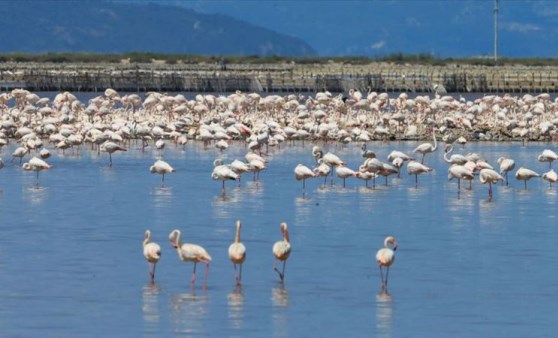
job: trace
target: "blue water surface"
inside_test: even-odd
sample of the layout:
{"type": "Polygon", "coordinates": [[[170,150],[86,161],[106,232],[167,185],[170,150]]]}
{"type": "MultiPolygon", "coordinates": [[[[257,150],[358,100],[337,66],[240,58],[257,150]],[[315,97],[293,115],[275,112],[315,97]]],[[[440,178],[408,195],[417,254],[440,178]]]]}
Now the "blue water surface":
{"type": "MultiPolygon", "coordinates": [[[[0,172],[0,336],[110,337],[208,336],[215,337],[496,337],[537,337],[556,335],[558,235],[556,218],[557,192],[541,179],[530,180],[526,191],[522,183],[511,177],[510,186],[494,186],[494,200],[488,201],[488,188],[475,179],[471,190],[464,190],[457,196],[457,183],[447,179],[447,164],[443,162],[441,150],[427,156],[425,162],[435,170],[419,177],[419,186],[403,171],[401,178],[378,179],[376,189],[365,188],[363,180],[347,179],[345,189],[338,177],[324,185],[323,179],[308,180],[304,195],[301,182],[295,180],[293,170],[299,162],[313,167],[312,142],[282,144],[269,150],[268,167],[256,182],[246,173],[240,182],[226,182],[226,194],[221,194],[221,182],[210,179],[214,158],[243,159],[247,151],[244,143],[234,142],[226,153],[194,141],[181,148],[168,142],[162,153],[149,147],[144,153],[137,144],[131,144],[128,151],[113,154],[113,167],[108,168],[108,154],[91,150],[89,144],[63,153],[46,144],[54,154],[48,161],[54,167],[39,174],[39,188],[35,187],[35,173],[23,171],[17,160],[10,164],[14,141],[0,153],[6,165],[0,172]],[[182,230],[183,241],[203,245],[212,256],[206,290],[202,288],[204,265],[198,265],[198,282],[192,290],[190,280],[193,264],[181,262],[167,238],[174,228],[182,230]],[[388,234],[396,237],[399,247],[390,273],[389,293],[382,292],[375,254],[388,234]],[[288,223],[293,251],[287,263],[284,285],[273,270],[272,244],[281,238],[279,223],[288,223]],[[234,237],[236,219],[242,220],[242,240],[247,247],[242,286],[237,288],[227,250],[234,237]],[[144,230],[149,229],[163,250],[154,285],[149,282],[147,265],[141,253],[144,230]],[[165,177],[165,187],[161,187],[161,177],[150,173],[148,168],[160,156],[177,170],[165,177]]],[[[536,162],[536,157],[544,148],[556,148],[556,144],[530,143],[468,143],[459,153],[477,152],[495,167],[498,156],[514,157],[517,169],[521,164],[541,173],[548,170],[548,163],[536,162]]],[[[358,143],[345,145],[320,144],[327,151],[333,151],[356,170],[363,160],[358,143]]],[[[419,142],[371,142],[367,144],[383,161],[394,148],[409,153],[419,142]]]]}

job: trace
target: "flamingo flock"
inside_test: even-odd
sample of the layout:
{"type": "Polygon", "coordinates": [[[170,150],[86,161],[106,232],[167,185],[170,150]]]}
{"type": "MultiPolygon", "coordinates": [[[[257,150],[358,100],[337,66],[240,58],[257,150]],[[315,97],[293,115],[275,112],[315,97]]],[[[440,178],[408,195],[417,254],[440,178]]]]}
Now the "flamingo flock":
{"type": "MultiPolygon", "coordinates": [[[[190,100],[181,94],[147,93],[143,98],[136,94],[122,94],[109,88],[104,93],[85,102],[68,92],[58,93],[52,100],[21,89],[2,94],[0,102],[0,151],[13,142],[10,165],[0,161],[0,169],[7,166],[35,172],[38,187],[40,172],[56,167],[46,161],[67,153],[79,154],[86,146],[98,153],[109,153],[108,167],[118,171],[118,153],[130,151],[138,141],[142,152],[153,147],[159,157],[149,168],[149,172],[161,175],[161,186],[165,186],[165,175],[175,172],[174,167],[163,159],[165,150],[172,144],[183,149],[188,142],[201,142],[209,150],[218,151],[222,160],[216,160],[212,169],[208,168],[208,178],[221,182],[221,192],[226,195],[226,181],[240,181],[243,174],[252,173],[255,182],[273,166],[273,150],[297,142],[313,147],[308,161],[316,165],[299,163],[294,169],[295,179],[301,181],[304,194],[311,179],[323,177],[325,186],[329,176],[333,185],[334,175],[341,179],[343,188],[353,179],[373,181],[372,188],[376,188],[376,178],[383,176],[387,186],[391,175],[397,175],[399,183],[408,180],[400,173],[406,164],[407,174],[414,177],[414,188],[424,185],[429,175],[437,175],[431,163],[441,157],[448,165],[448,180],[456,179],[459,192],[462,180],[468,181],[470,190],[475,177],[488,187],[489,200],[493,200],[495,186],[501,183],[509,186],[508,175],[510,171],[526,190],[528,180],[542,178],[552,186],[558,178],[551,166],[558,157],[551,148],[531,157],[548,166],[548,171],[541,174],[535,170],[535,161],[523,163],[504,155],[498,158],[498,172],[489,160],[477,154],[455,154],[453,144],[461,144],[461,153],[472,141],[494,141],[549,142],[558,140],[558,100],[552,100],[549,94],[513,96],[508,94],[483,96],[473,100],[457,99],[451,96],[418,96],[411,98],[405,92],[392,97],[387,93],[350,93],[350,97],[323,92],[308,96],[292,94],[286,96],[236,92],[228,95],[199,94],[190,100]],[[373,142],[408,141],[415,143],[411,156],[396,148],[386,156],[373,148],[373,142]],[[361,163],[349,163],[348,158],[335,153],[334,146],[350,147],[355,144],[359,147],[361,163]],[[243,143],[247,151],[244,159],[226,160],[232,142],[243,143]],[[436,155],[439,146],[444,149],[443,155],[436,155]]],[[[176,229],[168,236],[181,261],[193,263],[191,285],[195,284],[197,263],[205,264],[204,286],[212,257],[201,246],[182,242],[181,231],[176,229]]],[[[273,246],[274,269],[284,281],[286,261],[290,253],[289,233],[285,222],[280,227],[283,239],[273,246]]],[[[386,288],[389,269],[397,243],[388,237],[376,258],[381,271],[382,287],[386,288]]],[[[161,253],[151,241],[151,232],[146,232],[144,242],[144,257],[150,265],[150,277],[153,281],[161,253]]],[[[241,255],[240,226],[238,222],[236,240],[231,246],[230,259],[235,269],[235,280],[240,283],[245,254],[241,255]]]]}

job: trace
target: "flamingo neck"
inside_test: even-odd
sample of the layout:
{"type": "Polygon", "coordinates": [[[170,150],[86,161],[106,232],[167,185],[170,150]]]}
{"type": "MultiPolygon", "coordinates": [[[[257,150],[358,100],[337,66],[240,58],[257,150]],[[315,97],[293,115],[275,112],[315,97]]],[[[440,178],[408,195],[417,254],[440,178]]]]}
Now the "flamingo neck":
{"type": "Polygon", "coordinates": [[[145,236],[143,243],[143,247],[144,247],[148,244],[150,240],[151,234],[149,231],[146,231],[145,236]]]}
{"type": "Polygon", "coordinates": [[[436,150],[437,148],[437,142],[435,132],[433,129],[433,137],[434,145],[433,150],[436,150]]]}
{"type": "Polygon", "coordinates": [[[238,243],[240,242],[240,232],[241,224],[242,223],[238,222],[237,221],[236,230],[235,242],[238,243]]]}

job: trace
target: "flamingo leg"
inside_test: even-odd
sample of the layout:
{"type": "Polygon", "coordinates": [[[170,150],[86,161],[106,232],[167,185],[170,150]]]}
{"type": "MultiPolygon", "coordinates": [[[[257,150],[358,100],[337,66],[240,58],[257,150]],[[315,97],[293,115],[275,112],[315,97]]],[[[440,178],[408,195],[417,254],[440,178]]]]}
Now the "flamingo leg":
{"type": "MultiPolygon", "coordinates": [[[[275,259],[274,262],[273,266],[274,272],[275,270],[278,274],[280,278],[281,282],[283,282],[283,275],[277,268],[277,259],[275,259]]],[[[283,273],[284,271],[284,265],[283,267],[283,273]]]]}
{"type": "Polygon", "coordinates": [[[418,188],[418,174],[415,174],[415,187],[418,188]]]}
{"type": "Polygon", "coordinates": [[[524,182],[525,188],[526,191],[527,189],[527,180],[525,180],[524,182]]]}
{"type": "Polygon", "coordinates": [[[150,279],[152,283],[154,282],[155,274],[155,267],[156,265],[154,263],[148,262],[149,273],[150,275],[150,279]]]}
{"type": "Polygon", "coordinates": [[[281,275],[281,279],[282,281],[284,280],[285,270],[286,264],[286,260],[283,261],[283,266],[281,275]]]}
{"type": "Polygon", "coordinates": [[[386,274],[385,285],[386,290],[387,288],[388,281],[389,271],[390,271],[389,266],[386,269],[386,274]]]}
{"type": "Polygon", "coordinates": [[[40,186],[39,185],[39,171],[36,171],[36,187],[40,186]]]}
{"type": "Polygon", "coordinates": [[[385,284],[383,274],[382,266],[380,265],[378,265],[379,267],[381,278],[381,284],[382,290],[385,289],[385,284]]]}
{"type": "Polygon", "coordinates": [[[110,151],[109,154],[109,167],[112,167],[112,157],[110,151]]]}
{"type": "Polygon", "coordinates": [[[196,276],[196,270],[197,262],[194,262],[193,272],[191,278],[191,285],[193,286],[195,284],[196,276]]]}
{"type": "Polygon", "coordinates": [[[238,285],[240,285],[240,283],[242,275],[242,264],[240,264],[239,267],[239,272],[238,281],[238,285]]]}

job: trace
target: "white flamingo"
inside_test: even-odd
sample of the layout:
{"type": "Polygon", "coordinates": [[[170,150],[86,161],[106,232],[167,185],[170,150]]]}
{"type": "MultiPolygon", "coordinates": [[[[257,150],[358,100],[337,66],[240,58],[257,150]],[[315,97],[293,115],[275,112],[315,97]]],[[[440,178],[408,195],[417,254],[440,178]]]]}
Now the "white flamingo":
{"type": "Polygon", "coordinates": [[[515,167],[515,162],[514,160],[510,158],[509,158],[502,157],[498,158],[497,162],[499,165],[500,170],[500,174],[505,176],[505,180],[507,186],[508,184],[508,172],[512,171],[515,167]]]}
{"type": "Polygon", "coordinates": [[[229,246],[228,253],[229,258],[233,264],[237,285],[240,285],[241,281],[242,271],[242,266],[245,260],[246,256],[246,248],[244,244],[240,240],[240,236],[241,224],[240,220],[236,220],[236,233],[234,242],[229,246]],[[237,265],[239,265],[239,271],[237,275],[237,265]]]}
{"type": "Polygon", "coordinates": [[[522,167],[521,167],[516,171],[515,176],[517,180],[524,180],[525,190],[527,190],[527,181],[535,177],[540,177],[540,174],[530,169],[522,167]]]}
{"type": "Polygon", "coordinates": [[[424,158],[426,154],[431,153],[437,150],[437,142],[435,134],[435,132],[433,129],[433,136],[434,144],[428,143],[423,143],[416,147],[413,151],[413,153],[418,153],[422,155],[421,162],[419,163],[424,163],[424,158]]]}
{"type": "Polygon", "coordinates": [[[425,173],[431,172],[432,170],[431,168],[423,164],[416,161],[409,161],[407,165],[407,171],[409,175],[415,175],[415,187],[419,188],[418,187],[418,175],[425,173]]]}
{"type": "Polygon", "coordinates": [[[176,249],[180,260],[186,262],[193,262],[194,264],[191,280],[192,287],[194,286],[196,278],[196,269],[197,263],[205,263],[206,265],[204,281],[204,287],[206,286],[207,280],[207,276],[209,268],[209,265],[212,259],[205,249],[199,245],[195,244],[187,243],[182,243],[181,238],[181,234],[180,230],[176,229],[170,233],[169,238],[170,243],[172,247],[176,249]]]}
{"type": "Polygon", "coordinates": [[[544,173],[542,176],[543,179],[549,182],[549,187],[552,187],[552,183],[556,183],[558,179],[558,176],[556,172],[552,169],[548,170],[550,171],[544,173]]]}
{"type": "Polygon", "coordinates": [[[283,238],[282,240],[275,242],[272,248],[272,251],[275,258],[273,268],[279,275],[281,282],[284,281],[286,261],[291,253],[291,245],[289,241],[289,233],[287,228],[287,224],[284,222],[280,224],[280,228],[283,238]],[[279,261],[283,262],[282,271],[281,273],[277,267],[277,262],[279,261]]]}
{"type": "Polygon", "coordinates": [[[162,175],[162,181],[161,185],[163,188],[164,184],[164,180],[165,174],[175,172],[175,169],[168,163],[162,160],[157,160],[149,169],[151,173],[156,173],[162,175]]]}
{"type": "Polygon", "coordinates": [[[148,263],[149,272],[151,281],[153,284],[155,277],[155,268],[161,257],[161,247],[156,243],[150,242],[151,238],[151,231],[146,229],[143,244],[143,254],[145,258],[148,263]]]}
{"type": "Polygon", "coordinates": [[[489,200],[491,200],[493,195],[492,190],[492,184],[496,184],[498,181],[502,181],[504,180],[503,176],[498,173],[492,169],[486,168],[484,168],[480,170],[479,175],[479,179],[482,184],[488,184],[489,186],[488,197],[489,195],[489,200]]]}
{"type": "Polygon", "coordinates": [[[39,184],[39,172],[43,170],[49,169],[53,166],[46,162],[36,157],[32,157],[29,161],[23,164],[22,168],[27,171],[35,171],[36,173],[36,185],[38,188],[39,184]]]}
{"type": "Polygon", "coordinates": [[[381,284],[382,290],[386,291],[387,287],[389,274],[389,268],[393,263],[395,259],[395,252],[398,248],[398,244],[393,236],[387,236],[384,241],[384,247],[378,250],[376,254],[376,261],[379,267],[381,276],[381,284]],[[384,266],[386,269],[386,275],[384,280],[383,271],[384,266]]]}
{"type": "Polygon", "coordinates": [[[303,192],[305,189],[305,183],[306,179],[314,177],[316,177],[316,175],[311,169],[306,166],[302,164],[298,164],[295,168],[294,171],[296,180],[298,181],[302,180],[303,182],[303,192]]]}

